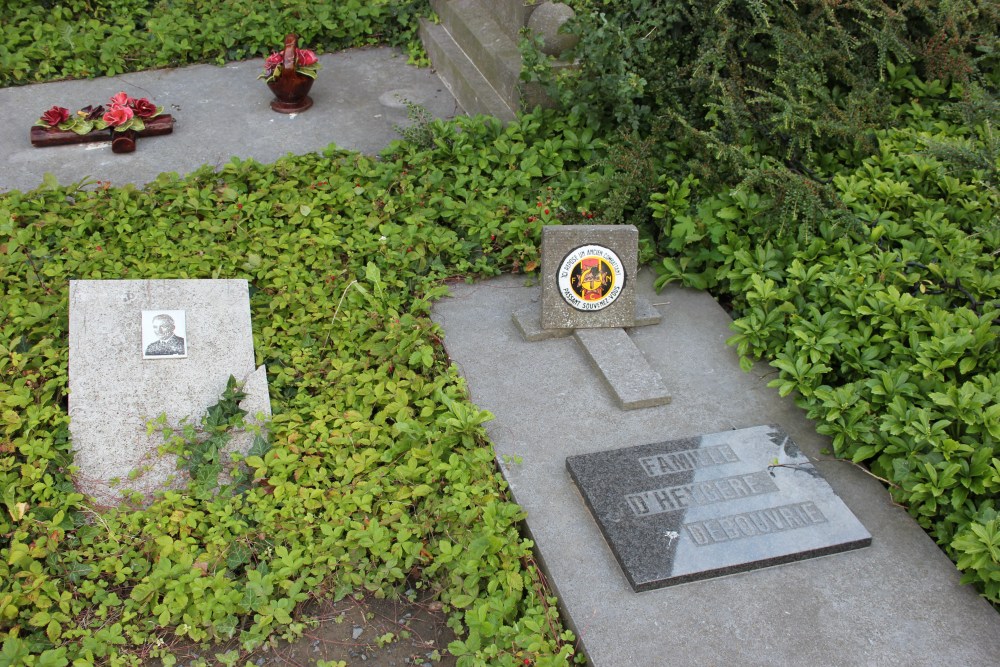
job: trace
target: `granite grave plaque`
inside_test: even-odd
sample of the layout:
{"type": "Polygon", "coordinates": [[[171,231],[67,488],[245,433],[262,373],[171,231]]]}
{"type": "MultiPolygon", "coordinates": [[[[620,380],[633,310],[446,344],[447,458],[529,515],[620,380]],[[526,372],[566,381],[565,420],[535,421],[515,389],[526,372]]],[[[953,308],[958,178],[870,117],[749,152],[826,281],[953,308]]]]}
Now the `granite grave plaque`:
{"type": "Polygon", "coordinates": [[[782,429],[771,424],[698,437],[567,457],[566,466],[633,589],[637,592],[845,551],[870,545],[871,536],[782,429]]]}

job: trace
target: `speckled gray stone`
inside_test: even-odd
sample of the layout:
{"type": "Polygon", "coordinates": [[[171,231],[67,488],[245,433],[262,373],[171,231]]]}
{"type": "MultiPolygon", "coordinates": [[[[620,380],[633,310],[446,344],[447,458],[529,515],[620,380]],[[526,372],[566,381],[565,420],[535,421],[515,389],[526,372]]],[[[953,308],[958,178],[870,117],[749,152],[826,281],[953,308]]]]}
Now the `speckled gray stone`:
{"type": "Polygon", "coordinates": [[[526,342],[535,342],[555,338],[564,338],[573,334],[574,330],[565,328],[555,329],[544,329],[541,324],[541,304],[536,300],[516,310],[512,315],[512,319],[526,342]]]}
{"type": "Polygon", "coordinates": [[[860,548],[871,544],[871,536],[782,429],[774,425],[740,429],[704,436],[567,457],[566,466],[633,589],[637,592],[860,548]]]}
{"type": "MultiPolygon", "coordinates": [[[[569,329],[546,329],[541,326],[541,306],[537,298],[530,303],[523,306],[512,313],[512,319],[526,342],[535,342],[555,338],[562,338],[572,335],[575,330],[569,329]]],[[[635,310],[635,318],[632,327],[650,326],[658,324],[662,320],[662,315],[648,300],[637,296],[635,310]]]]}
{"type": "Polygon", "coordinates": [[[664,405],[670,402],[671,397],[660,376],[649,364],[623,328],[609,329],[582,329],[574,331],[574,336],[610,390],[621,409],[630,410],[664,405]]]}
{"type": "Polygon", "coordinates": [[[640,296],[636,296],[635,310],[633,327],[652,326],[659,324],[662,319],[662,315],[658,309],[647,299],[640,296]]]}
{"type": "MultiPolygon", "coordinates": [[[[156,454],[164,439],[159,431],[147,436],[147,423],[164,414],[168,424],[177,425],[184,419],[197,424],[206,409],[218,401],[231,375],[244,384],[247,397],[241,404],[252,424],[271,414],[264,366],[256,368],[251,327],[248,284],[245,280],[134,280],[126,281],[70,281],[69,318],[69,404],[70,426],[79,490],[104,506],[120,501],[123,487],[147,496],[169,484],[176,471],[174,458],[156,454]],[[185,310],[187,358],[142,359],[142,310],[185,310]],[[128,480],[130,471],[147,469],[138,479],[128,480]],[[121,485],[113,488],[111,480],[120,479],[121,485]]],[[[247,450],[253,437],[244,433],[230,444],[230,450],[247,450]]]]}
{"type": "MultiPolygon", "coordinates": [[[[638,230],[632,225],[577,225],[573,226],[546,226],[542,232],[542,269],[540,278],[542,289],[542,309],[541,324],[544,329],[569,329],[634,326],[635,321],[635,291],[633,278],[636,273],[638,249],[638,230]],[[571,256],[577,249],[596,246],[612,251],[620,260],[623,277],[621,284],[615,283],[615,289],[620,287],[620,291],[610,304],[599,309],[583,310],[571,305],[563,296],[564,288],[560,288],[560,275],[565,278],[564,265],[571,262],[571,256]]],[[[597,304],[583,304],[588,308],[597,304]]]]}

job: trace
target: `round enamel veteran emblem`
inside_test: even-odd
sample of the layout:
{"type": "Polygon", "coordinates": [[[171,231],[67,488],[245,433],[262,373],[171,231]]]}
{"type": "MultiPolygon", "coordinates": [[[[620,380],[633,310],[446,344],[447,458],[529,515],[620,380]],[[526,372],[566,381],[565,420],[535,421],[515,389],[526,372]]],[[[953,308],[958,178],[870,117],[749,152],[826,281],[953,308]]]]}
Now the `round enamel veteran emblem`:
{"type": "Polygon", "coordinates": [[[560,263],[557,279],[559,291],[565,301],[576,310],[585,311],[596,311],[606,308],[616,300],[624,288],[626,279],[624,268],[618,256],[608,248],[593,244],[579,247],[570,252],[560,263]]]}

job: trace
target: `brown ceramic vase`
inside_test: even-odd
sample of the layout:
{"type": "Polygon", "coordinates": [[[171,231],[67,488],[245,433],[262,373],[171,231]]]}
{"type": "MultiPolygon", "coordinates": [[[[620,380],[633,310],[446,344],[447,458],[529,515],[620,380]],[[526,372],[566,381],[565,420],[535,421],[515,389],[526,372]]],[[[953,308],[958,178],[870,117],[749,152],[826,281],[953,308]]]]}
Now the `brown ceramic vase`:
{"type": "Polygon", "coordinates": [[[307,95],[313,84],[314,79],[296,71],[296,59],[297,35],[291,34],[286,36],[283,57],[282,70],[279,76],[267,83],[275,98],[270,104],[272,109],[277,112],[289,114],[302,112],[311,107],[314,101],[307,95]]]}
{"type": "Polygon", "coordinates": [[[282,113],[296,113],[304,111],[312,106],[313,102],[308,93],[315,79],[294,71],[283,69],[282,73],[275,80],[266,82],[276,98],[270,102],[272,110],[282,113]]]}

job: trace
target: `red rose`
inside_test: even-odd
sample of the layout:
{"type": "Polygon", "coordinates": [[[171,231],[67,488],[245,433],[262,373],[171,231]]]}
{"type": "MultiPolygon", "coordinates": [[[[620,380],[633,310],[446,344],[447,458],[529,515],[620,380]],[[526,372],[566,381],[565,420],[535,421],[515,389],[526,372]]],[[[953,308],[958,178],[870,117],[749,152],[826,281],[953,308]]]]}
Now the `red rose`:
{"type": "Polygon", "coordinates": [[[113,127],[121,126],[133,118],[133,110],[126,106],[113,106],[110,111],[104,114],[103,119],[107,124],[113,127]]]}
{"type": "Polygon", "coordinates": [[[136,116],[145,119],[151,118],[157,114],[157,106],[145,98],[141,98],[134,101],[133,109],[136,116]]]}
{"type": "Polygon", "coordinates": [[[120,107],[130,106],[133,101],[125,92],[119,92],[119,93],[111,97],[110,101],[112,108],[116,106],[122,106],[120,107]]]}
{"type": "Polygon", "coordinates": [[[265,70],[269,73],[273,72],[275,68],[282,65],[283,61],[283,55],[280,51],[272,54],[265,60],[265,70]]]}
{"type": "Polygon", "coordinates": [[[311,66],[317,63],[318,59],[315,53],[308,49],[296,49],[296,61],[299,66],[311,66]]]}
{"type": "Polygon", "coordinates": [[[69,109],[57,106],[54,106],[42,114],[41,119],[43,121],[51,127],[55,127],[60,124],[68,120],[70,116],[69,109]]]}

